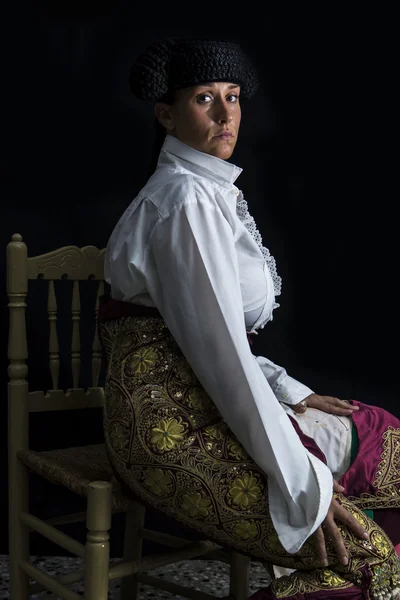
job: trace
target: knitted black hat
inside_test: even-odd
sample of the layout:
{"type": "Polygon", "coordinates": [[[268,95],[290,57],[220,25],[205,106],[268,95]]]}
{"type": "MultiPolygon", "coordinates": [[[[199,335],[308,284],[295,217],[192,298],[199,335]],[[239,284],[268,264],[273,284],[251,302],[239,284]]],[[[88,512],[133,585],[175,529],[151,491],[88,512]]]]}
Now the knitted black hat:
{"type": "Polygon", "coordinates": [[[167,94],[183,88],[202,83],[217,81],[225,81],[239,84],[241,88],[241,98],[247,99],[254,95],[258,86],[256,70],[238,44],[226,41],[217,41],[186,39],[169,39],[153,43],[137,58],[131,69],[129,81],[132,93],[138,98],[156,101],[161,99],[167,94]]]}

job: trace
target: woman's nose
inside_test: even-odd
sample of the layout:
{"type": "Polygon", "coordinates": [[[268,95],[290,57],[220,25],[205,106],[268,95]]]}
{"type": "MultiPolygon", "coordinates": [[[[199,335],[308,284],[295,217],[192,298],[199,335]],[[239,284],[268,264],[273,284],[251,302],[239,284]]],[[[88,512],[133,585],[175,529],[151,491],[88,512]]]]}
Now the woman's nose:
{"type": "Polygon", "coordinates": [[[221,124],[228,123],[232,121],[233,117],[231,111],[231,107],[224,103],[221,103],[217,110],[217,122],[221,124]]]}
{"type": "Polygon", "coordinates": [[[227,123],[231,122],[233,118],[231,114],[227,111],[225,115],[221,116],[219,120],[219,123],[224,124],[222,123],[227,123]]]}

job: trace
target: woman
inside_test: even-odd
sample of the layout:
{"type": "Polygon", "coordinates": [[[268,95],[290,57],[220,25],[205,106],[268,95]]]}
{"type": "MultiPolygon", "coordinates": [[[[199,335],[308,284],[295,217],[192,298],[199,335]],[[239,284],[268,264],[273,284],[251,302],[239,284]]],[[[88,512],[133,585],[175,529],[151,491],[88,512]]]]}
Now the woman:
{"type": "Polygon", "coordinates": [[[169,40],[152,44],[133,64],[130,80],[132,92],[140,98],[154,101],[159,143],[156,169],[117,223],[108,243],[105,264],[106,278],[111,287],[111,298],[104,299],[99,315],[101,336],[109,361],[106,385],[105,436],[111,463],[121,483],[146,504],[163,512],[191,531],[267,563],[295,570],[255,595],[264,598],[398,598],[400,591],[400,564],[393,544],[400,542],[396,532],[391,538],[363,509],[380,509],[382,524],[389,509],[400,506],[398,475],[393,462],[383,465],[400,440],[400,422],[381,409],[318,395],[266,358],[252,355],[249,339],[271,320],[281,285],[274,260],[262,242],[241,191],[234,184],[242,169],[227,161],[236,147],[241,119],[241,104],[253,96],[258,85],[255,70],[238,45],[227,42],[192,40],[169,40]],[[352,440],[360,445],[356,459],[352,450],[352,440]],[[369,455],[363,452],[368,437],[369,455]]]}

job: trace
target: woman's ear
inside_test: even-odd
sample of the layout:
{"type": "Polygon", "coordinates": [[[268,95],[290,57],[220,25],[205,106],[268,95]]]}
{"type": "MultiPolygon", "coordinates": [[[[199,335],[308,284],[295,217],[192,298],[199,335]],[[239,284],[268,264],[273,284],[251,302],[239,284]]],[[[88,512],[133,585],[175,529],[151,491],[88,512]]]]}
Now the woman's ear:
{"type": "Polygon", "coordinates": [[[169,133],[174,129],[174,121],[170,104],[159,102],[155,104],[154,112],[155,110],[155,115],[158,120],[169,133]]]}

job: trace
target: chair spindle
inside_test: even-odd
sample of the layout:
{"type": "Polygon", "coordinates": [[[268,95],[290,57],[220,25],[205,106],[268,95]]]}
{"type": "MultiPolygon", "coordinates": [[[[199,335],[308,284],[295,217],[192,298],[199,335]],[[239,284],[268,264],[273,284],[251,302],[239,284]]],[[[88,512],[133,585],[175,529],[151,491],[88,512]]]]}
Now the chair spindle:
{"type": "Polygon", "coordinates": [[[79,325],[80,321],[80,306],[79,283],[76,279],[73,283],[72,306],[72,333],[71,356],[73,383],[73,388],[75,389],[79,387],[79,380],[81,360],[80,355],[80,329],[79,325]]]}
{"type": "Polygon", "coordinates": [[[102,351],[101,344],[99,339],[97,317],[98,319],[99,301],[100,297],[104,294],[104,282],[100,281],[98,288],[96,300],[95,313],[96,322],[95,327],[95,331],[92,349],[92,386],[94,387],[98,386],[99,377],[101,368],[102,358],[102,351]]]}
{"type": "Polygon", "coordinates": [[[49,366],[52,382],[52,390],[58,389],[60,365],[59,352],[59,347],[56,324],[57,320],[57,302],[55,292],[54,281],[50,279],[48,289],[48,301],[47,305],[49,325],[49,366]]]}

